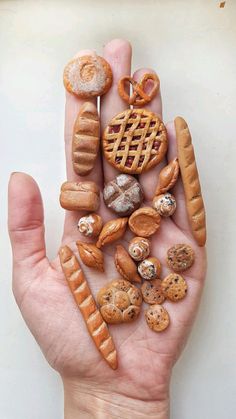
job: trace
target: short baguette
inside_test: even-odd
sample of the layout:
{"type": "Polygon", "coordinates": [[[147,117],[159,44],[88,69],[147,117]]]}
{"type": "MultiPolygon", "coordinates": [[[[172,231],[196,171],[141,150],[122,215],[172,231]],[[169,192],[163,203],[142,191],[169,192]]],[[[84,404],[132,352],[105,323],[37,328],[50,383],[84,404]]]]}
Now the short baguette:
{"type": "Polygon", "coordinates": [[[175,126],[177,141],[178,160],[185,194],[186,204],[189,220],[193,235],[195,238],[199,246],[204,246],[206,241],[206,230],[205,211],[197,168],[195,160],[194,149],[192,143],[191,135],[186,122],[182,117],[176,117],[175,121],[175,126]]]}
{"type": "Polygon", "coordinates": [[[86,101],[81,108],[75,122],[73,134],[72,149],[72,154],[73,166],[74,170],[78,175],[83,176],[87,175],[91,172],[94,167],[99,148],[99,135],[100,127],[99,118],[96,106],[92,103],[86,101]]]}
{"type": "Polygon", "coordinates": [[[68,246],[65,246],[60,248],[59,254],[61,266],[70,289],[81,312],[89,332],[97,348],[100,352],[105,360],[112,369],[117,369],[117,355],[113,340],[109,332],[107,325],[104,321],[93,297],[91,291],[85,278],[79,263],[75,255],[68,246]]]}

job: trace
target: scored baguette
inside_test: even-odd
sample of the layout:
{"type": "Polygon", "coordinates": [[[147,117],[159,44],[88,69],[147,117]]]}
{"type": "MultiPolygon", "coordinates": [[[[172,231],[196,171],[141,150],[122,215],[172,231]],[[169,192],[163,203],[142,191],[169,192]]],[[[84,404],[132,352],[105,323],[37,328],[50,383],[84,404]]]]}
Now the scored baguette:
{"type": "Polygon", "coordinates": [[[70,289],[79,308],[86,324],[88,330],[97,348],[100,352],[104,359],[112,369],[117,369],[117,355],[113,340],[109,332],[107,325],[104,321],[93,297],[91,291],[82,271],[79,263],[75,255],[68,246],[63,246],[59,251],[59,255],[61,266],[70,289]]]}
{"type": "Polygon", "coordinates": [[[76,120],[74,125],[72,145],[72,154],[73,166],[74,170],[78,175],[83,176],[87,175],[91,172],[94,167],[99,148],[99,135],[100,127],[99,118],[96,106],[92,103],[86,101],[81,108],[79,112],[76,120]]]}
{"type": "Polygon", "coordinates": [[[206,241],[206,225],[204,204],[201,192],[201,188],[195,158],[190,131],[186,122],[182,117],[175,117],[175,126],[177,142],[178,159],[183,183],[188,216],[193,235],[199,246],[204,246],[206,241]]]}

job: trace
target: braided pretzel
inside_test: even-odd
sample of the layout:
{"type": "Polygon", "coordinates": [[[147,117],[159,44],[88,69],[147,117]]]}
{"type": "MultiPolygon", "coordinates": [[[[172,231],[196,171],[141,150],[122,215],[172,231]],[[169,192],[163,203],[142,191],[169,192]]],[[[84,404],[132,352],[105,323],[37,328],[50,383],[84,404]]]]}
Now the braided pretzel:
{"type": "Polygon", "coordinates": [[[135,174],[139,174],[148,170],[159,163],[164,157],[166,153],[168,144],[166,128],[163,123],[157,115],[144,109],[128,109],[117,115],[112,119],[106,128],[103,135],[103,148],[105,157],[110,164],[123,173],[135,174]]]}
{"type": "Polygon", "coordinates": [[[126,76],[121,79],[118,84],[118,91],[120,95],[128,104],[138,106],[143,106],[151,101],[157,93],[159,89],[160,83],[159,79],[157,75],[152,73],[146,73],[144,75],[139,83],[132,78],[133,77],[126,76]],[[144,92],[145,85],[148,80],[153,80],[153,85],[152,90],[148,93],[144,92]],[[126,82],[131,83],[133,91],[132,96],[129,96],[125,89],[126,82]]]}

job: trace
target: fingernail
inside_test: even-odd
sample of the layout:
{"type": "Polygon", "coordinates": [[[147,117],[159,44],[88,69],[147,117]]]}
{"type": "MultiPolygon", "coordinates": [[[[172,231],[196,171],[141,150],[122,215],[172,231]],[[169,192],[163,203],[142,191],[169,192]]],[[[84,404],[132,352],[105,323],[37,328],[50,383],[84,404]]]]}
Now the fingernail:
{"type": "Polygon", "coordinates": [[[10,176],[11,178],[14,174],[18,174],[22,172],[20,172],[14,171],[16,172],[12,172],[10,176]]]}

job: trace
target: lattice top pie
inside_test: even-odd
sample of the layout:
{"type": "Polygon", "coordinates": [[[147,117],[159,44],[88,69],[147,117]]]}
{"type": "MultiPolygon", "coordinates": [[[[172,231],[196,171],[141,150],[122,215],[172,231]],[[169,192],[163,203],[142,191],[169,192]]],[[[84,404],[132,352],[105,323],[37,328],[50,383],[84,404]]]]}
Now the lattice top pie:
{"type": "Polygon", "coordinates": [[[117,115],[112,119],[106,128],[103,135],[103,143],[104,155],[109,163],[123,173],[138,174],[145,172],[159,163],[164,157],[166,153],[168,144],[166,128],[163,123],[157,115],[144,109],[128,109],[117,115]]]}

